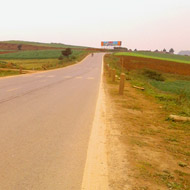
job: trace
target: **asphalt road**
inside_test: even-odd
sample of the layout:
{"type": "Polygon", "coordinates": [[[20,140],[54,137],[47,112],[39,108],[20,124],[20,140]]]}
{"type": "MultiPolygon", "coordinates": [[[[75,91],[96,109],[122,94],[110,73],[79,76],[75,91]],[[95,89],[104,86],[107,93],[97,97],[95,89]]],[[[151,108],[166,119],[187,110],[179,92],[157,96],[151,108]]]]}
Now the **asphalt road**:
{"type": "Polygon", "coordinates": [[[0,79],[0,190],[80,190],[82,181],[84,168],[86,160],[87,149],[94,115],[101,75],[102,58],[104,54],[95,54],[93,57],[89,56],[81,63],[65,68],[51,71],[25,75],[10,78],[0,79]]]}

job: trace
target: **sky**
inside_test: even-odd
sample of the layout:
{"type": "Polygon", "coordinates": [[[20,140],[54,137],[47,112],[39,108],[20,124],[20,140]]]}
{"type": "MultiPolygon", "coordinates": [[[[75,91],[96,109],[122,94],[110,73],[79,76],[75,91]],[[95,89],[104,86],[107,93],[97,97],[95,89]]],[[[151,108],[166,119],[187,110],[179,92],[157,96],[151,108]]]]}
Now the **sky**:
{"type": "Polygon", "coordinates": [[[133,49],[144,50],[158,50],[174,48],[176,53],[182,50],[190,50],[190,0],[105,0],[35,0],[0,0],[0,41],[11,40],[18,40],[44,42],[51,42],[75,45],[82,45],[92,47],[100,47],[100,41],[112,41],[117,40],[122,41],[122,46],[133,49]]]}

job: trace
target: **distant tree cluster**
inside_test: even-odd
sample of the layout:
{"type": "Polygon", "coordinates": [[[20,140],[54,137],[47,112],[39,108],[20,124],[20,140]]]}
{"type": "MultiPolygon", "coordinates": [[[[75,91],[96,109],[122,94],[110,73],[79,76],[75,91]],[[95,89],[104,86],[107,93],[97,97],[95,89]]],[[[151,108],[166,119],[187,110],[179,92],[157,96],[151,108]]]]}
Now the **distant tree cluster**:
{"type": "Polygon", "coordinates": [[[71,56],[72,52],[71,48],[66,48],[63,52],[62,50],[62,55],[68,58],[69,56],[70,54],[71,56]]]}
{"type": "Polygon", "coordinates": [[[169,51],[169,53],[174,54],[174,49],[172,47],[169,51]]]}
{"type": "Polygon", "coordinates": [[[17,46],[18,50],[21,50],[22,48],[22,44],[20,44],[17,46]]]}
{"type": "Polygon", "coordinates": [[[157,49],[153,52],[159,52],[167,53],[174,54],[174,52],[175,52],[173,48],[170,49],[168,53],[167,50],[165,48],[161,51],[160,51],[157,49]]]}

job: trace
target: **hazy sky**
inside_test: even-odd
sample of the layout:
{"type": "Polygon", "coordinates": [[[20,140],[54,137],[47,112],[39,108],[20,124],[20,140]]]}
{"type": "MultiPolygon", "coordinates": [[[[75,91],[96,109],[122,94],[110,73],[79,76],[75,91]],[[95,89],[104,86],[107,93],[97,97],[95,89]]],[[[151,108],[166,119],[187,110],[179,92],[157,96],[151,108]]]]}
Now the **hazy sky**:
{"type": "Polygon", "coordinates": [[[94,0],[43,0],[1,0],[0,8],[0,41],[7,40],[22,40],[46,42],[59,42],[68,44],[83,45],[95,47],[100,47],[100,40],[120,40],[123,42],[123,46],[134,49],[151,49],[153,50],[173,47],[177,51],[190,49],[190,0],[94,0]]]}

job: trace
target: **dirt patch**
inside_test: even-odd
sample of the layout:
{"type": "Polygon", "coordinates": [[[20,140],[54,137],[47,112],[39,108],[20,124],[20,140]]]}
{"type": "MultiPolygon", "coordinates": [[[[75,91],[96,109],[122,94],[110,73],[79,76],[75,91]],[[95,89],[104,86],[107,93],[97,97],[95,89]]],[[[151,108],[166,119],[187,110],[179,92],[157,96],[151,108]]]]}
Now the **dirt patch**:
{"type": "MultiPolygon", "coordinates": [[[[157,70],[162,72],[175,74],[184,75],[190,75],[190,64],[178,63],[179,62],[168,61],[156,59],[146,58],[130,56],[123,56],[123,65],[127,70],[140,69],[148,69],[157,70]]],[[[122,63],[121,61],[120,64],[122,63]]]]}
{"type": "Polygon", "coordinates": [[[104,85],[106,94],[107,134],[108,161],[109,175],[109,186],[111,190],[165,190],[169,189],[176,190],[190,190],[190,150],[189,143],[190,135],[177,127],[170,122],[166,120],[168,114],[164,111],[160,105],[156,104],[154,99],[131,87],[130,83],[126,83],[125,88],[125,92],[123,96],[118,96],[118,82],[112,83],[106,74],[104,77],[104,85]]]}

